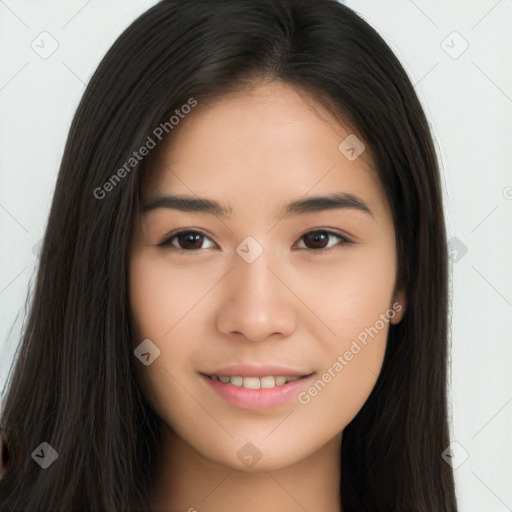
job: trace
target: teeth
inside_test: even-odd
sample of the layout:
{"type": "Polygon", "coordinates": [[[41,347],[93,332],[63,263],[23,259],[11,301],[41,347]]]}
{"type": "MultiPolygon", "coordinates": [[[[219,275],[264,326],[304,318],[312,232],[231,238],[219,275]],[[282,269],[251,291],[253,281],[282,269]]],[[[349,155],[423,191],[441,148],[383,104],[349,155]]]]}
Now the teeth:
{"type": "Polygon", "coordinates": [[[281,386],[288,382],[296,381],[301,377],[297,376],[276,376],[252,377],[230,376],[211,376],[211,380],[218,380],[226,384],[229,383],[238,387],[243,387],[247,389],[270,389],[281,386]]]}
{"type": "Polygon", "coordinates": [[[276,386],[275,379],[273,376],[267,376],[259,379],[260,383],[262,389],[270,389],[276,386]]]}
{"type": "Polygon", "coordinates": [[[243,385],[243,378],[240,376],[234,376],[230,378],[231,385],[232,384],[238,387],[242,387],[243,385]]]}
{"type": "MultiPolygon", "coordinates": [[[[261,387],[261,383],[260,378],[256,377],[246,377],[244,378],[243,379],[243,387],[247,389],[260,389],[261,387]]],[[[233,382],[233,380],[238,377],[232,377],[230,382],[233,382]]]]}

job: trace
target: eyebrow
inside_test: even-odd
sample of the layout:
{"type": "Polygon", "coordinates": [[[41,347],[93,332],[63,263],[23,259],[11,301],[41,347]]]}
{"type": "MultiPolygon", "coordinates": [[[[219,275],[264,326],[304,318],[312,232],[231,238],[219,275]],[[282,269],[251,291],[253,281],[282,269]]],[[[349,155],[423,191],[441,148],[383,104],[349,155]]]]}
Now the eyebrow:
{"type": "MultiPolygon", "coordinates": [[[[303,199],[296,200],[286,204],[277,212],[276,219],[282,220],[297,215],[301,215],[314,212],[336,209],[354,209],[365,213],[374,218],[374,214],[363,199],[353,194],[347,193],[334,193],[326,196],[315,196],[303,199]]],[[[186,212],[198,212],[210,214],[222,218],[229,218],[232,213],[232,208],[215,200],[193,196],[183,195],[166,195],[155,197],[143,205],[143,212],[146,213],[154,209],[163,208],[174,209],[186,212]]]]}

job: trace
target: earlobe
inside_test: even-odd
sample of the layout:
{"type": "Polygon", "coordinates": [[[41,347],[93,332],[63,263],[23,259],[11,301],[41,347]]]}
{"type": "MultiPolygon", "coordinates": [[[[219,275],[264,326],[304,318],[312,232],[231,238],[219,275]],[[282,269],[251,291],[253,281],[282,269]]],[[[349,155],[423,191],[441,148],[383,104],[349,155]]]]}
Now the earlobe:
{"type": "Polygon", "coordinates": [[[406,309],[406,302],[405,291],[401,288],[396,294],[390,309],[394,312],[394,316],[390,319],[390,323],[395,325],[401,322],[405,313],[406,309]]]}

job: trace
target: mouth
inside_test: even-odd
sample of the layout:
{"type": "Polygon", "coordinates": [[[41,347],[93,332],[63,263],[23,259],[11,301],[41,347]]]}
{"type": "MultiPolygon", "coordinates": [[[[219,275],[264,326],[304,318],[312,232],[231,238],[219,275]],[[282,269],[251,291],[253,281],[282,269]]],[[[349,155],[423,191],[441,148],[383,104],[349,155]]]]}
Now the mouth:
{"type": "Polygon", "coordinates": [[[210,393],[212,391],[230,405],[241,409],[259,411],[270,409],[285,405],[293,400],[305,386],[311,385],[311,380],[316,373],[297,375],[265,375],[259,376],[247,374],[243,375],[207,374],[199,372],[210,393]]]}
{"type": "Polygon", "coordinates": [[[284,386],[290,382],[294,382],[298,380],[307,378],[314,374],[305,375],[285,376],[277,376],[271,375],[259,377],[257,376],[247,376],[235,375],[231,376],[227,375],[215,375],[201,374],[213,381],[217,381],[224,384],[230,384],[237,387],[253,390],[266,389],[272,389],[284,386]]]}

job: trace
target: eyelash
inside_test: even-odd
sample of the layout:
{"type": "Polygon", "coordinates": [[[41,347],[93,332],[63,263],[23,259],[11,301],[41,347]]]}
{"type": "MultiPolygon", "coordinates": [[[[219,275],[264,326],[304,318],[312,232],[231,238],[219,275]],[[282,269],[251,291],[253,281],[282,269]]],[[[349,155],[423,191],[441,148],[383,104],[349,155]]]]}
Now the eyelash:
{"type": "MultiPolygon", "coordinates": [[[[196,253],[203,249],[182,249],[171,245],[172,241],[180,235],[185,234],[196,234],[211,240],[210,237],[200,231],[189,229],[183,229],[172,233],[161,242],[157,244],[157,246],[172,250],[180,254],[187,253],[187,254],[196,253]]],[[[353,243],[352,241],[345,236],[335,232],[325,229],[319,229],[310,231],[301,236],[299,240],[303,239],[306,236],[311,234],[320,233],[339,238],[342,243],[336,244],[333,248],[315,249],[301,248],[301,250],[306,250],[314,254],[321,255],[331,253],[335,247],[353,243]]]]}

